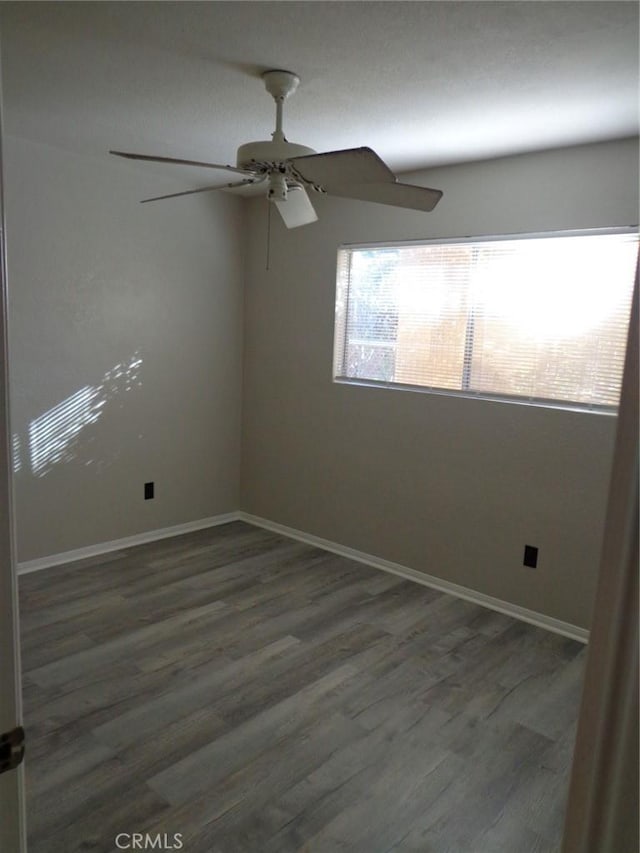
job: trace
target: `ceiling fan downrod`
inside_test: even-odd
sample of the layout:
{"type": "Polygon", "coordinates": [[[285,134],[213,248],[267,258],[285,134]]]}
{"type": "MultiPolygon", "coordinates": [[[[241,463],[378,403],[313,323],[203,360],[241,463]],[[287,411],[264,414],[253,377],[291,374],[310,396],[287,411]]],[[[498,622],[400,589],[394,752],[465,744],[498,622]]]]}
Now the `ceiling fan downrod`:
{"type": "Polygon", "coordinates": [[[300,81],[298,76],[292,72],[281,70],[271,70],[263,73],[262,76],[266,89],[273,96],[276,106],[276,126],[272,136],[273,142],[285,142],[287,141],[282,128],[283,122],[283,109],[284,101],[292,94],[296,91],[300,81]]]}
{"type": "MultiPolygon", "coordinates": [[[[292,72],[284,70],[268,70],[261,75],[266,89],[272,96],[276,105],[276,123],[275,130],[271,135],[273,143],[287,143],[283,128],[283,111],[284,101],[296,91],[300,81],[298,76],[292,72]]],[[[274,169],[269,172],[269,184],[268,197],[269,201],[287,201],[288,187],[284,170],[274,169]]]]}

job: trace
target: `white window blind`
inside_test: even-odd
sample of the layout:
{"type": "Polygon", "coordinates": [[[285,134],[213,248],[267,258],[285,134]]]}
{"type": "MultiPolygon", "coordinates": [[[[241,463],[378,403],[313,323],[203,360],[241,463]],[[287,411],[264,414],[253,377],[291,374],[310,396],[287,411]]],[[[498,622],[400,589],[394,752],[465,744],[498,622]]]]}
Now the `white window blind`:
{"type": "Polygon", "coordinates": [[[638,235],[628,233],[537,237],[456,242],[341,248],[338,255],[334,376],[338,380],[357,380],[493,397],[522,399],[591,408],[616,408],[619,398],[632,293],[638,257],[638,235]]]}

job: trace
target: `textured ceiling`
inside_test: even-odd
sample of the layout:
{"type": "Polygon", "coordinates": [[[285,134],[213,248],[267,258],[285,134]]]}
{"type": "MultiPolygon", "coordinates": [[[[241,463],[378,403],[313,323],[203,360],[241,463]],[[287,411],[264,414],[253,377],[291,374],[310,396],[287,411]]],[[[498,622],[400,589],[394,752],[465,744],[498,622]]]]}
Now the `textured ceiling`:
{"type": "Polygon", "coordinates": [[[109,147],[229,163],[241,142],[268,138],[274,126],[273,104],[258,75],[272,67],[294,70],[301,78],[301,86],[284,110],[287,137],[320,151],[363,145],[371,146],[397,171],[638,134],[638,5],[633,2],[395,2],[2,2],[0,6],[5,124],[7,133],[102,157],[109,147]]]}

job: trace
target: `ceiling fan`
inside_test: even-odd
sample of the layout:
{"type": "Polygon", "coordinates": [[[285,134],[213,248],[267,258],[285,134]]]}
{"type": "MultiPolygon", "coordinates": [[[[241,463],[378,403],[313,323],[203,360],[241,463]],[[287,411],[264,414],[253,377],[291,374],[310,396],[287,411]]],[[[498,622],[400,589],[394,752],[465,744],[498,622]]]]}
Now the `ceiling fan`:
{"type": "Polygon", "coordinates": [[[270,70],[262,75],[267,91],[273,96],[276,106],[276,126],[270,141],[257,141],[244,144],[238,148],[236,166],[209,163],[111,150],[111,154],[128,159],[204,167],[231,172],[240,176],[237,181],[218,183],[196,189],[141,200],[147,202],[191,194],[265,183],[268,201],[274,202],[287,228],[293,228],[317,221],[317,216],[306,190],[337,196],[423,211],[432,211],[442,196],[442,191],[398,182],[392,171],[372,149],[363,147],[319,153],[306,146],[288,142],[283,131],[283,103],[299,85],[298,75],[284,70],[270,70]]]}

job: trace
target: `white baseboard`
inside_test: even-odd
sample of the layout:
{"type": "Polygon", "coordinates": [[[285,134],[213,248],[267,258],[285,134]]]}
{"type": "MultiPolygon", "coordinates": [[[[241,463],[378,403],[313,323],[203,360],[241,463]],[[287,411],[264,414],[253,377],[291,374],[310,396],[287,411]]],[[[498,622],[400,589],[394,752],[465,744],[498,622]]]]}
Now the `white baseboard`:
{"type": "Polygon", "coordinates": [[[553,632],[584,643],[588,642],[589,632],[585,629],[532,610],[504,601],[474,590],[377,557],[266,519],[240,511],[237,518],[249,523],[326,550],[339,555],[400,576],[428,587],[441,591],[553,632]]]}
{"type": "Polygon", "coordinates": [[[404,578],[499,612],[583,643],[588,642],[589,634],[587,630],[574,625],[416,570],[290,527],[241,511],[236,511],[178,525],[168,527],[24,562],[18,562],[17,570],[20,575],[124,549],[239,520],[306,543],[375,568],[398,575],[404,578]]]}
{"type": "Polygon", "coordinates": [[[92,557],[183,534],[240,520],[240,512],[232,512],[134,535],[127,537],[32,560],[17,563],[17,571],[19,575],[37,571],[59,565],[92,557]]]}

